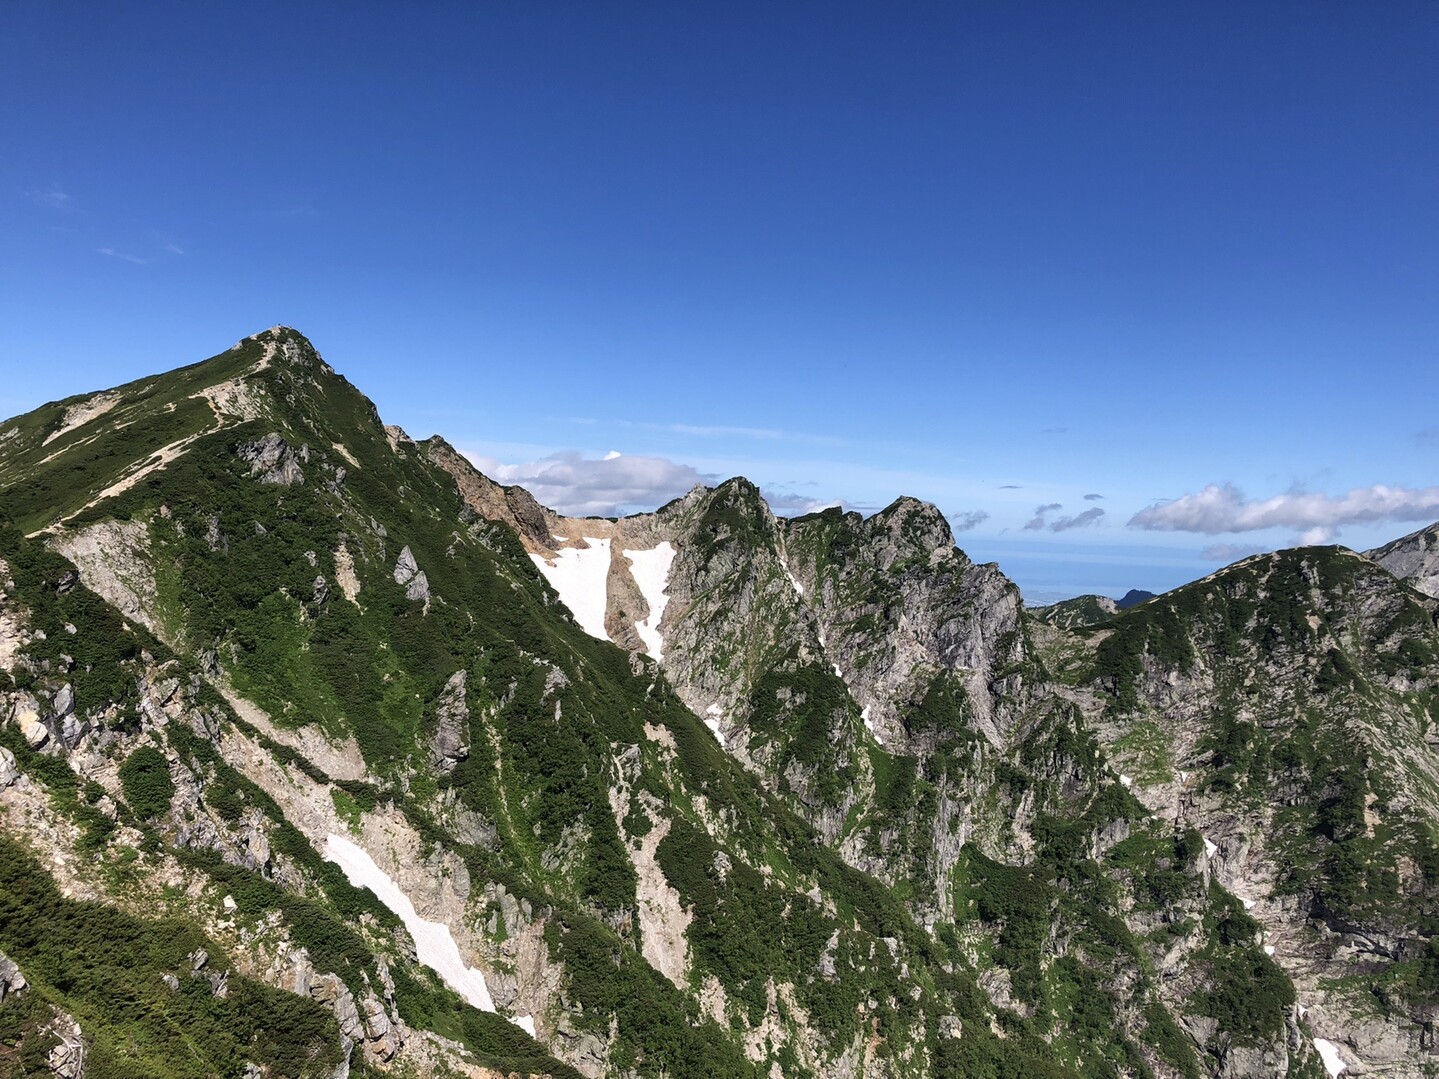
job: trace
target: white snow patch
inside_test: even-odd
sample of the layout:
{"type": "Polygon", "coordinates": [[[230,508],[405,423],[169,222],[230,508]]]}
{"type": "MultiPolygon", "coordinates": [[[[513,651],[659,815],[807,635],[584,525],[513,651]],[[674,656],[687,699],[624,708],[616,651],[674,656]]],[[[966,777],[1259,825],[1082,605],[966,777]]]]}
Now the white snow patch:
{"type": "Polygon", "coordinates": [[[442,923],[429,922],[419,917],[412,902],[392,879],[378,866],[367,852],[346,838],[330,833],[326,838],[324,857],[340,867],[352,885],[368,888],[399,917],[414,940],[417,958],[436,972],[445,983],[473,1006],[488,1013],[496,1010],[481,971],[465,964],[448,926],[442,923]]]}
{"type": "Polygon", "coordinates": [[[862,709],[861,716],[862,722],[875,738],[877,742],[883,745],[883,740],[879,735],[875,726],[871,718],[871,707],[867,705],[862,709]]]}
{"type": "Polygon", "coordinates": [[[1207,837],[1202,837],[1203,839],[1206,855],[1211,858],[1218,852],[1218,846],[1207,837]]]}
{"type": "Polygon", "coordinates": [[[532,1016],[525,1015],[512,1017],[511,1022],[518,1027],[523,1030],[533,1038],[536,1037],[536,1029],[535,1022],[532,1016]]]}
{"type": "Polygon", "coordinates": [[[541,572],[555,589],[582,629],[594,637],[604,640],[609,639],[604,627],[607,593],[607,580],[610,563],[610,540],[586,537],[589,548],[567,548],[556,553],[552,561],[535,554],[530,555],[541,572]]]}
{"type": "Polygon", "coordinates": [[[843,673],[840,668],[838,664],[832,664],[832,668],[836,676],[843,679],[843,673]]]}
{"type": "Polygon", "coordinates": [[[1239,899],[1245,910],[1251,910],[1255,905],[1256,900],[1249,899],[1244,897],[1236,896],[1239,899]]]}
{"type": "Polygon", "coordinates": [[[1265,945],[1264,950],[1265,954],[1272,957],[1275,953],[1276,949],[1274,945],[1265,945]]]}
{"type": "Polygon", "coordinates": [[[568,541],[569,537],[556,534],[552,534],[551,538],[557,541],[564,542],[568,541]]]}
{"type": "Polygon", "coordinates": [[[719,742],[723,745],[724,741],[720,726],[719,719],[724,713],[719,704],[715,703],[707,707],[705,723],[719,742]]]}
{"type": "Polygon", "coordinates": [[[1123,787],[1130,788],[1134,781],[1133,777],[1122,774],[1119,777],[1119,781],[1123,787]]]}
{"type": "Polygon", "coordinates": [[[803,598],[804,592],[801,584],[786,565],[785,571],[797,595],[803,598]]]}
{"type": "Polygon", "coordinates": [[[1313,1043],[1320,1055],[1325,1068],[1330,1076],[1337,1076],[1348,1067],[1342,1059],[1337,1046],[1328,1040],[1320,1038],[1314,1038],[1313,1043]]]}
{"type": "Polygon", "coordinates": [[[666,592],[670,571],[676,552],[671,543],[664,541],[651,550],[641,551],[624,550],[623,555],[631,560],[631,572],[649,608],[649,616],[635,623],[636,629],[645,644],[647,652],[658,662],[663,659],[663,639],[658,629],[668,600],[666,592]]]}

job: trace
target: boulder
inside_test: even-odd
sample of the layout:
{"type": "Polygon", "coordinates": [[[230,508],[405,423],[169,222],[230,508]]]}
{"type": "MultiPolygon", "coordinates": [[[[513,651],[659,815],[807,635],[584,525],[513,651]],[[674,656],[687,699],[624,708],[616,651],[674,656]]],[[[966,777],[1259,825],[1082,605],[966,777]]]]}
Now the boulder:
{"type": "Polygon", "coordinates": [[[4,1001],[6,997],[25,989],[28,984],[21,973],[17,965],[2,952],[0,952],[0,1004],[4,1001]]]}

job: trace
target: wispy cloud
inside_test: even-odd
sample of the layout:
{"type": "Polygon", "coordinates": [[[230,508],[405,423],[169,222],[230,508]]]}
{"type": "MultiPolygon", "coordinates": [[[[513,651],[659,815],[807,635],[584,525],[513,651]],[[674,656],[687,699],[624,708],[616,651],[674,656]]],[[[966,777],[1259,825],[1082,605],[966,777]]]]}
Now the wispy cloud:
{"type": "Polygon", "coordinates": [[[1046,524],[1045,517],[1048,513],[1062,508],[1062,504],[1056,503],[1038,505],[1035,510],[1035,516],[1022,527],[1027,530],[1038,530],[1044,528],[1046,524]]]}
{"type": "Polygon", "coordinates": [[[717,425],[663,424],[646,423],[639,426],[699,437],[738,437],[762,440],[777,440],[795,437],[783,431],[772,429],[717,425]]]}
{"type": "Polygon", "coordinates": [[[25,194],[33,201],[41,205],[58,210],[72,210],[76,208],[70,195],[60,188],[58,184],[51,184],[48,188],[28,190],[25,194]]]}
{"type": "Polygon", "coordinates": [[[95,250],[102,255],[131,263],[137,265],[144,265],[148,264],[148,260],[126,253],[122,252],[110,247],[100,247],[95,250]]]}
{"type": "Polygon", "coordinates": [[[1102,500],[1105,496],[1098,493],[1088,493],[1082,496],[1085,501],[1091,501],[1102,500]]]}
{"type": "Polygon", "coordinates": [[[523,485],[543,504],[565,514],[579,516],[615,516],[654,509],[699,484],[716,482],[716,477],[700,473],[691,466],[659,457],[633,456],[612,453],[602,458],[587,458],[575,451],[554,454],[536,461],[509,464],[490,457],[468,455],[482,472],[502,483],[523,485]]]}
{"type": "Polygon", "coordinates": [[[1231,483],[1208,485],[1200,491],[1144,509],[1132,517],[1128,526],[1148,530],[1193,532],[1211,535],[1284,527],[1301,530],[1300,541],[1307,544],[1327,542],[1344,525],[1389,521],[1399,522],[1430,521],[1439,518],[1439,487],[1415,488],[1381,485],[1357,488],[1337,497],[1322,493],[1292,492],[1265,499],[1247,499],[1231,483]]]}
{"type": "Polygon", "coordinates": [[[1051,532],[1061,532],[1079,528],[1087,527],[1097,522],[1104,516],[1106,511],[1101,508],[1095,507],[1072,516],[1064,516],[1049,523],[1048,527],[1051,532]]]}
{"type": "Polygon", "coordinates": [[[948,517],[952,532],[957,534],[970,531],[990,518],[990,514],[984,511],[970,511],[948,517]]]}
{"type": "Polygon", "coordinates": [[[1004,484],[1006,485],[1001,485],[999,489],[1004,490],[1017,490],[1022,489],[1021,485],[1011,484],[1004,484]]]}
{"type": "Polygon", "coordinates": [[[1063,508],[1060,503],[1050,503],[1036,507],[1035,516],[1023,525],[1024,530],[1036,530],[1047,529],[1052,532],[1061,532],[1086,527],[1093,524],[1106,515],[1102,508],[1094,507],[1075,515],[1067,515],[1049,520],[1048,515],[1063,508]]]}

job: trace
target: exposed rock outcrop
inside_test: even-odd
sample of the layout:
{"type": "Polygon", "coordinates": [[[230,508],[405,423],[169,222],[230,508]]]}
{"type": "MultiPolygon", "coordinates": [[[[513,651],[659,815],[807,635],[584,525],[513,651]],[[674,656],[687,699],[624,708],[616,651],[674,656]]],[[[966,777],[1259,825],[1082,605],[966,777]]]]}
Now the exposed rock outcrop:
{"type": "Polygon", "coordinates": [[[436,729],[431,739],[432,765],[441,774],[450,772],[469,755],[469,727],[470,715],[466,700],[467,672],[460,670],[450,677],[435,705],[436,729]]]}
{"type": "Polygon", "coordinates": [[[273,432],[258,440],[241,444],[236,451],[240,459],[250,465],[250,475],[263,483],[291,486],[303,483],[305,478],[301,466],[301,459],[308,461],[309,455],[308,448],[303,446],[297,451],[277,433],[273,432]]]}
{"type": "Polygon", "coordinates": [[[430,596],[428,581],[424,572],[419,569],[409,545],[402,548],[393,571],[394,581],[406,588],[406,595],[409,600],[422,602],[428,607],[430,596]]]}

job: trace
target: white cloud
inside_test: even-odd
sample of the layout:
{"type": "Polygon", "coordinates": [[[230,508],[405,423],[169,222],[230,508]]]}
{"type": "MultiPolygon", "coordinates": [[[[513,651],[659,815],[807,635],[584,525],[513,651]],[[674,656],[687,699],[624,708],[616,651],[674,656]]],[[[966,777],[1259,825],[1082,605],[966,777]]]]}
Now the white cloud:
{"type": "Polygon", "coordinates": [[[1129,520],[1130,527],[1161,531],[1186,531],[1213,535],[1228,532],[1242,532],[1281,527],[1302,530],[1301,543],[1326,543],[1341,526],[1382,521],[1410,522],[1439,520],[1439,487],[1416,488],[1382,485],[1354,489],[1338,497],[1320,493],[1293,492],[1261,500],[1247,499],[1231,484],[1210,484],[1200,491],[1141,511],[1129,520]]]}
{"type": "Polygon", "coordinates": [[[571,451],[554,454],[536,461],[513,464],[474,454],[468,455],[480,470],[498,482],[524,486],[543,504],[565,514],[576,516],[617,516],[654,509],[699,484],[715,482],[716,477],[699,473],[695,468],[663,458],[623,455],[612,451],[602,459],[585,458],[580,452],[571,451]]]}
{"type": "Polygon", "coordinates": [[[139,265],[146,265],[148,260],[119,251],[110,247],[102,247],[96,249],[98,253],[113,258],[139,265]]]}

